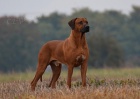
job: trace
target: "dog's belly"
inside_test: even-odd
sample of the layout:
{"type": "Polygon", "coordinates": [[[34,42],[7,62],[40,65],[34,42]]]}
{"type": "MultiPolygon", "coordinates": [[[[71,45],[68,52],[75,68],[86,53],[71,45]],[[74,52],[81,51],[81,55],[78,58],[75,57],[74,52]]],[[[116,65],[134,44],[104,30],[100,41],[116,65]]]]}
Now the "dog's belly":
{"type": "MultiPolygon", "coordinates": [[[[76,59],[75,57],[74,62],[73,64],[75,68],[76,67],[82,65],[82,64],[86,58],[87,57],[83,54],[79,54],[81,55],[76,55],[76,59]]],[[[55,66],[59,66],[61,64],[66,64],[62,62],[61,62],[58,60],[54,58],[53,59],[52,57],[50,62],[54,64],[55,66]]]]}

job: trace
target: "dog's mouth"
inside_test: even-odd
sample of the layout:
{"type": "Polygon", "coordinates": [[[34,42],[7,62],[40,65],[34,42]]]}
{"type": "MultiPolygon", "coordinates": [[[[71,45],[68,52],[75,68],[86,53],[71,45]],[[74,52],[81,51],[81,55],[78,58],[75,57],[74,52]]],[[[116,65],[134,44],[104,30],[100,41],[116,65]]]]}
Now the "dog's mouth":
{"type": "Polygon", "coordinates": [[[83,33],[85,33],[89,32],[90,28],[89,26],[85,26],[85,27],[81,29],[82,34],[83,33]]]}

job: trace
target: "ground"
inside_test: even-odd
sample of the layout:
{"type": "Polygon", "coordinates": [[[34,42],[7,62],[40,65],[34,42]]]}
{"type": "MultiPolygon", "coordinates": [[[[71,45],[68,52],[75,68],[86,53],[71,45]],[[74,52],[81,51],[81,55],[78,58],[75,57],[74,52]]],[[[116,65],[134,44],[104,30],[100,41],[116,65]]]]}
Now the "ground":
{"type": "Polygon", "coordinates": [[[85,88],[82,87],[81,84],[80,69],[75,69],[74,72],[72,82],[72,88],[70,89],[67,88],[66,81],[67,75],[67,71],[63,70],[61,76],[57,82],[57,88],[55,89],[48,88],[48,85],[51,78],[51,72],[47,71],[43,76],[43,82],[38,82],[35,93],[30,90],[30,83],[33,78],[35,72],[28,71],[24,73],[18,73],[0,74],[0,99],[140,99],[140,68],[122,68],[120,69],[89,69],[87,73],[87,87],[85,88]]]}

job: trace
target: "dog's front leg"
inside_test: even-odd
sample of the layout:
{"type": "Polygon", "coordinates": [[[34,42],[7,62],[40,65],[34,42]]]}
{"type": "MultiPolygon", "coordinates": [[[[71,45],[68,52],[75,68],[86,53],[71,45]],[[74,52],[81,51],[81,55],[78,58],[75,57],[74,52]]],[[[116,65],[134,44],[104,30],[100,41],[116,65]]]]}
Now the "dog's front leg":
{"type": "Polygon", "coordinates": [[[68,71],[67,84],[70,89],[71,87],[71,80],[73,72],[73,66],[72,65],[68,65],[68,71]]]}
{"type": "Polygon", "coordinates": [[[86,87],[86,78],[87,66],[87,62],[86,62],[82,64],[81,67],[81,72],[82,84],[83,87],[86,87]]]}

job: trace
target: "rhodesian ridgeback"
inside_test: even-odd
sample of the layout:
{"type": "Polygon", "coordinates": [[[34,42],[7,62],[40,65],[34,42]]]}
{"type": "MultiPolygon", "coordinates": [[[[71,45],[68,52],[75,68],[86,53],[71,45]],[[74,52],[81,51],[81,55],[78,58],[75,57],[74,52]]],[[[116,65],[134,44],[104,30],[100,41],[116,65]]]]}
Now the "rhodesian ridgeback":
{"type": "Polygon", "coordinates": [[[71,80],[73,72],[73,68],[79,66],[81,66],[81,70],[82,86],[86,86],[86,80],[87,64],[89,53],[87,42],[86,43],[85,33],[89,32],[89,28],[87,19],[85,18],[75,18],[68,22],[68,23],[72,30],[71,31],[70,35],[67,39],[63,40],[56,40],[50,41],[45,44],[44,44],[39,53],[38,58],[38,65],[36,73],[34,78],[32,82],[31,83],[31,89],[35,91],[35,87],[39,79],[42,81],[42,76],[48,65],[50,65],[53,73],[51,81],[49,85],[49,87],[55,88],[56,82],[60,76],[62,64],[63,64],[67,65],[68,69],[67,84],[70,89],[71,87],[71,80]]]}

